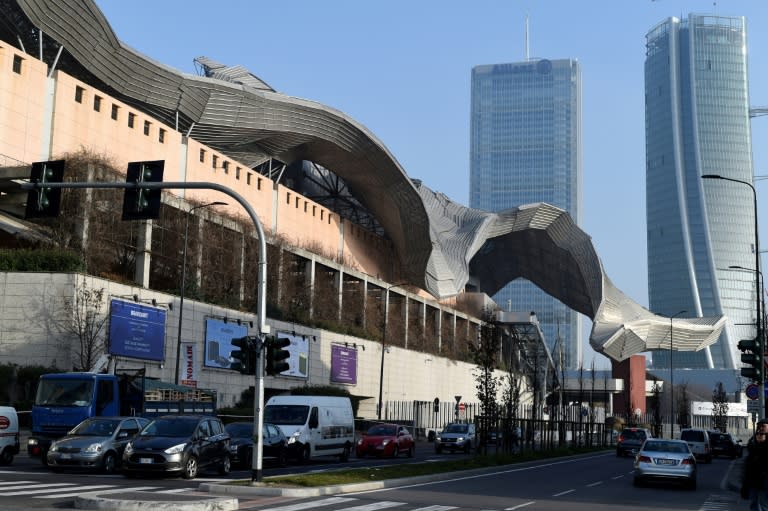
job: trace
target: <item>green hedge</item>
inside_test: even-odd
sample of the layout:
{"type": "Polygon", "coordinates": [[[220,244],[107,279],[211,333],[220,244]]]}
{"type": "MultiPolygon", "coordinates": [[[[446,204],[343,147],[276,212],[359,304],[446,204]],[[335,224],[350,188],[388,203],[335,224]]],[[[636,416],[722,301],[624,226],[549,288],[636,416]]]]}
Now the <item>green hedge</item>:
{"type": "Polygon", "coordinates": [[[84,263],[81,257],[75,252],[52,249],[0,249],[0,271],[22,271],[61,272],[82,271],[84,268],[84,263]]]}

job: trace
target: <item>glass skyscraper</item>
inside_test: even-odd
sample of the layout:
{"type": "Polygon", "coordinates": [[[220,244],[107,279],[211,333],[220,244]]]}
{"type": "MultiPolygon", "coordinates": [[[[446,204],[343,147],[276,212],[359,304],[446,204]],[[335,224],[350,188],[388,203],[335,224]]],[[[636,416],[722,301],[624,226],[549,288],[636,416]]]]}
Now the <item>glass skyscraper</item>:
{"type": "MultiPolygon", "coordinates": [[[[581,76],[578,62],[570,59],[551,60],[534,59],[521,62],[477,66],[472,69],[471,90],[470,190],[470,207],[489,211],[499,211],[530,203],[545,202],[567,211],[578,225],[581,219],[581,76]]],[[[529,281],[517,278],[492,297],[503,309],[520,312],[535,312],[546,341],[555,356],[560,351],[557,343],[562,343],[566,367],[576,370],[582,363],[581,316],[541,290],[529,281]]]]}
{"type": "MultiPolygon", "coordinates": [[[[699,352],[674,352],[672,368],[730,368],[741,367],[736,346],[737,340],[755,337],[756,304],[755,285],[755,222],[752,153],[748,95],[746,25],[745,18],[692,14],[685,20],[671,17],[655,26],[647,34],[645,69],[647,236],[650,310],[659,314],[686,317],[725,315],[729,324],[716,344],[699,352]],[[701,179],[706,174],[717,175],[749,184],[716,179],[701,179]]],[[[652,353],[652,365],[656,368],[670,368],[670,350],[652,353]]]]}

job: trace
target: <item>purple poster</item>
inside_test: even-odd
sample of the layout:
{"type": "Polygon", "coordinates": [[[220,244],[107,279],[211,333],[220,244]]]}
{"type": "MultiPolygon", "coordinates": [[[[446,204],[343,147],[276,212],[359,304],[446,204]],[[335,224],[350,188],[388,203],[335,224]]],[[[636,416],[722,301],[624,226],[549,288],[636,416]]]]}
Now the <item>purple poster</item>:
{"type": "Polygon", "coordinates": [[[353,384],[357,383],[356,371],[357,361],[357,349],[341,345],[332,344],[331,347],[331,368],[330,381],[336,383],[353,384]]]}

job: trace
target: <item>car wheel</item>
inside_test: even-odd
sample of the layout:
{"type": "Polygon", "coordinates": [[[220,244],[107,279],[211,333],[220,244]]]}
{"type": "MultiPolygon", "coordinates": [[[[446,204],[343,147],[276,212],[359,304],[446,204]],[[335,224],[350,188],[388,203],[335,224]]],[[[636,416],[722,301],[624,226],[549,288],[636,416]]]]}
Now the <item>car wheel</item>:
{"type": "Polygon", "coordinates": [[[415,454],[415,445],[411,445],[409,449],[408,450],[407,455],[409,458],[413,458],[415,454]]]}
{"type": "Polygon", "coordinates": [[[310,459],[311,451],[310,446],[311,445],[307,444],[303,446],[299,452],[299,462],[302,463],[308,463],[310,459]]]}
{"type": "Polygon", "coordinates": [[[438,455],[439,454],[442,452],[442,447],[438,445],[436,445],[435,447],[435,451],[438,455]]]}
{"type": "Polygon", "coordinates": [[[616,452],[616,456],[618,457],[622,457],[622,455],[621,451],[617,450],[616,452]]]}
{"type": "Polygon", "coordinates": [[[396,445],[395,445],[392,452],[392,456],[393,458],[397,458],[399,455],[399,447],[396,445]]]}
{"type": "Polygon", "coordinates": [[[463,451],[465,454],[469,454],[470,452],[470,444],[468,443],[467,442],[464,446],[463,451]]]}
{"type": "Polygon", "coordinates": [[[0,465],[9,465],[12,463],[14,456],[12,452],[11,451],[10,447],[6,447],[8,448],[3,449],[2,453],[0,453],[0,465]]]}
{"type": "Polygon", "coordinates": [[[697,486],[697,482],[695,479],[687,482],[687,485],[686,485],[689,490],[696,490],[697,486]]]}
{"type": "Polygon", "coordinates": [[[712,462],[712,456],[709,455],[705,457],[705,463],[707,464],[711,464],[712,462]]]}
{"type": "Polygon", "coordinates": [[[183,463],[182,474],[181,474],[184,479],[194,479],[199,471],[198,462],[197,458],[193,455],[189,455],[183,463]]]}
{"type": "Polygon", "coordinates": [[[633,485],[636,487],[642,487],[643,483],[641,479],[639,478],[634,478],[633,481],[633,485]]]}
{"type": "Polygon", "coordinates": [[[218,473],[220,475],[226,475],[230,473],[231,469],[231,460],[229,455],[225,454],[219,466],[218,473]]]}
{"type": "Polygon", "coordinates": [[[277,464],[279,467],[283,467],[287,466],[287,455],[285,447],[284,447],[280,449],[279,450],[277,456],[277,464]]]}
{"type": "Polygon", "coordinates": [[[253,464],[253,451],[252,447],[247,447],[249,448],[245,449],[243,457],[240,461],[241,464],[247,468],[251,468],[253,464]]]}
{"type": "Polygon", "coordinates": [[[107,474],[114,474],[117,470],[117,461],[115,453],[110,451],[105,454],[102,461],[102,471],[107,474]]]}
{"type": "Polygon", "coordinates": [[[342,452],[339,457],[340,461],[342,462],[346,462],[349,460],[350,452],[350,446],[349,444],[345,444],[343,448],[342,452]]]}
{"type": "Polygon", "coordinates": [[[48,450],[46,449],[42,451],[41,456],[41,460],[43,465],[47,467],[49,466],[48,459],[47,460],[48,450]]]}

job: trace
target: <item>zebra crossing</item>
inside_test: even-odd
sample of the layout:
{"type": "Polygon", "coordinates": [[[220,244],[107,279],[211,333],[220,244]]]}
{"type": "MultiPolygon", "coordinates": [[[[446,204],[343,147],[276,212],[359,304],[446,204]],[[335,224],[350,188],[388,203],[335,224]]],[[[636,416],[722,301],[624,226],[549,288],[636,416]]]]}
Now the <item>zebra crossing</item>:
{"type": "Polygon", "coordinates": [[[152,491],[156,493],[177,494],[196,490],[192,488],[181,488],[169,489],[156,486],[126,486],[115,484],[108,484],[108,480],[101,484],[89,484],[85,485],[76,483],[54,483],[45,481],[23,480],[6,481],[0,480],[0,497],[26,497],[40,499],[51,499],[72,498],[79,495],[115,493],[137,491],[152,491]]]}

